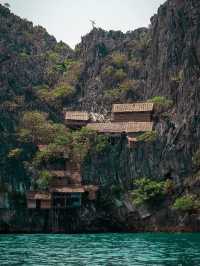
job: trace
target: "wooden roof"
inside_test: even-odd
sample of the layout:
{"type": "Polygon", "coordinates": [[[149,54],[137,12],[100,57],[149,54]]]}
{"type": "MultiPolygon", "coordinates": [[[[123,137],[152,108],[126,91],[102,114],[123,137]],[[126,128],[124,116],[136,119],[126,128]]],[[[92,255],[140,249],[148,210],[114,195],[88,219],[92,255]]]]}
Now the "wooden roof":
{"type": "Polygon", "coordinates": [[[50,172],[53,176],[58,177],[65,177],[66,176],[66,172],[61,170],[51,170],[50,172]]]}
{"type": "Polygon", "coordinates": [[[85,185],[84,188],[86,192],[89,191],[87,192],[91,191],[94,191],[95,192],[99,190],[99,187],[94,185],[85,185]]]}
{"type": "Polygon", "coordinates": [[[66,111],[65,114],[65,120],[69,120],[84,121],[88,121],[89,119],[89,114],[87,112],[77,111],[66,111]]]}
{"type": "Polygon", "coordinates": [[[137,138],[127,136],[128,141],[131,142],[137,142],[138,141],[137,138]]]}
{"type": "Polygon", "coordinates": [[[154,104],[150,102],[134,102],[136,103],[126,104],[113,104],[112,108],[112,112],[115,113],[133,112],[148,112],[153,111],[154,104]]]}
{"type": "Polygon", "coordinates": [[[51,194],[48,192],[43,192],[29,191],[31,192],[27,192],[27,199],[32,200],[51,200],[51,194]]]}
{"type": "Polygon", "coordinates": [[[68,193],[84,193],[85,191],[84,187],[80,186],[82,187],[65,187],[57,188],[59,187],[55,188],[53,188],[52,187],[51,192],[68,193]]]}
{"type": "Polygon", "coordinates": [[[152,131],[153,127],[153,123],[151,122],[110,122],[108,123],[90,123],[86,126],[89,128],[93,130],[97,131],[101,133],[134,133],[141,132],[152,131]]]}
{"type": "Polygon", "coordinates": [[[38,144],[37,147],[39,151],[40,151],[44,150],[47,146],[48,145],[42,144],[38,144]]]}

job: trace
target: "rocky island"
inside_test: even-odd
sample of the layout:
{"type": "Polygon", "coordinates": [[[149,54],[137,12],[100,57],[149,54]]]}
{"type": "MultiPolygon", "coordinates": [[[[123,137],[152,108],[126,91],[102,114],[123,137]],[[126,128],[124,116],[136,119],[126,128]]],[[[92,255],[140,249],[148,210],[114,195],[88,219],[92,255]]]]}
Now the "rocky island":
{"type": "Polygon", "coordinates": [[[0,5],[0,233],[11,233],[62,232],[66,233],[99,232],[194,232],[200,230],[200,52],[200,2],[196,0],[167,0],[153,17],[148,28],[142,28],[125,33],[118,31],[108,31],[94,27],[73,50],[66,44],[49,35],[45,29],[15,15],[6,6],[0,5]]]}

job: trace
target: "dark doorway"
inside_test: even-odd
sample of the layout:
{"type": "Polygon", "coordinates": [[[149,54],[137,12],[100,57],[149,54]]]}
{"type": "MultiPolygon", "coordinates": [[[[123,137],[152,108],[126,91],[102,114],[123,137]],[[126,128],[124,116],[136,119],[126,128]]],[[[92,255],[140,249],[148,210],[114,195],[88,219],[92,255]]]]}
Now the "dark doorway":
{"type": "Polygon", "coordinates": [[[36,200],[36,209],[40,209],[41,207],[41,200],[36,200]]]}

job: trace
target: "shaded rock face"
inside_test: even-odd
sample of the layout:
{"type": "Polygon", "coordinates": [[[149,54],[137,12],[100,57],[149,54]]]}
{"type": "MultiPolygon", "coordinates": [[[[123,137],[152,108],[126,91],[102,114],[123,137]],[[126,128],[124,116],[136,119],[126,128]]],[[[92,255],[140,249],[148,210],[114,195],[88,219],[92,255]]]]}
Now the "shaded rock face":
{"type": "Polygon", "coordinates": [[[81,105],[83,109],[92,110],[109,114],[111,103],[106,101],[103,95],[109,85],[107,81],[102,76],[105,66],[109,66],[110,55],[117,51],[126,55],[128,62],[141,62],[138,70],[133,65],[126,70],[129,80],[138,82],[132,94],[118,100],[125,101],[143,100],[148,99],[154,96],[165,96],[174,102],[173,108],[168,113],[168,118],[163,119],[159,117],[156,121],[156,129],[159,134],[159,141],[152,147],[144,147],[140,145],[135,151],[131,151],[129,160],[135,169],[131,176],[150,176],[158,178],[164,178],[168,173],[177,180],[190,174],[192,170],[192,158],[194,151],[199,147],[199,136],[200,132],[199,113],[200,86],[199,77],[200,69],[199,53],[200,33],[199,29],[200,19],[200,3],[197,1],[183,1],[169,0],[159,8],[158,14],[151,18],[151,24],[149,29],[141,29],[125,34],[118,32],[106,32],[100,29],[95,29],[83,38],[81,44],[77,46],[78,54],[85,63],[84,77],[81,85],[82,91],[81,105]],[[146,46],[142,48],[142,44],[141,39],[144,40],[144,35],[146,39],[146,46]]]}
{"type": "MultiPolygon", "coordinates": [[[[65,44],[61,43],[57,43],[55,38],[49,35],[45,29],[39,26],[34,27],[32,23],[22,19],[10,12],[8,8],[0,5],[0,159],[0,182],[5,182],[19,190],[29,184],[29,177],[27,176],[22,162],[12,162],[8,160],[6,156],[11,148],[16,146],[18,142],[15,134],[23,112],[27,111],[38,110],[48,113],[52,119],[59,120],[60,114],[56,108],[52,108],[37,96],[37,87],[46,84],[52,87],[57,83],[61,75],[57,72],[53,75],[48,74],[54,66],[53,62],[50,57],[56,54],[60,62],[73,56],[73,51],[65,44]]],[[[30,146],[27,151],[28,157],[31,153],[30,146]]]]}
{"type": "Polygon", "coordinates": [[[140,46],[140,42],[141,38],[148,36],[148,31],[145,27],[126,34],[119,31],[111,31],[107,32],[98,28],[94,28],[89,34],[82,38],[82,42],[76,47],[76,56],[81,59],[84,64],[84,69],[82,73],[82,81],[80,85],[81,91],[80,105],[82,109],[94,112],[98,112],[108,114],[111,107],[111,103],[114,99],[109,100],[104,97],[104,93],[109,89],[113,90],[117,88],[120,82],[124,80],[136,80],[138,81],[132,94],[131,95],[131,99],[140,99],[144,84],[145,75],[146,75],[144,67],[144,59],[147,55],[145,48],[140,46]],[[110,67],[113,67],[112,62],[112,56],[116,53],[123,54],[127,64],[122,63],[119,69],[123,69],[125,76],[122,80],[117,80],[115,76],[112,76],[112,72],[107,78],[103,73],[110,67]],[[128,64],[131,60],[134,53],[137,55],[138,64],[134,67],[128,64]]]}
{"type": "Polygon", "coordinates": [[[149,51],[149,55],[147,61],[147,66],[148,76],[145,91],[145,98],[160,95],[166,96],[172,99],[174,103],[174,108],[170,115],[170,124],[168,129],[164,134],[160,131],[162,124],[157,128],[166,140],[167,146],[164,151],[168,159],[164,157],[163,160],[176,162],[179,169],[177,174],[182,175],[190,173],[191,167],[185,171],[184,164],[191,165],[191,158],[194,151],[199,145],[199,122],[198,118],[200,109],[198,104],[200,95],[199,70],[200,66],[199,55],[199,44],[200,33],[199,29],[200,21],[200,5],[199,1],[168,1],[158,9],[158,14],[151,19],[151,47],[149,51]],[[170,156],[172,152],[176,156],[170,156]],[[181,157],[178,161],[176,157],[181,157]]]}

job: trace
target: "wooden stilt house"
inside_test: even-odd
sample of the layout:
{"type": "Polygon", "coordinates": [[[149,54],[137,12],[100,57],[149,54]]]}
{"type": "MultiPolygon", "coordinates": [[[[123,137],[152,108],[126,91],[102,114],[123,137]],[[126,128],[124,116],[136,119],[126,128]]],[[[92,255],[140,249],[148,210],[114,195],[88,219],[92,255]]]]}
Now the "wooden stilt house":
{"type": "Polygon", "coordinates": [[[67,187],[53,188],[50,190],[52,195],[52,208],[60,209],[77,208],[81,207],[81,202],[82,194],[85,192],[84,187],[71,187],[69,186],[67,187]]]}
{"type": "Polygon", "coordinates": [[[87,112],[75,111],[66,111],[65,114],[65,122],[66,126],[73,128],[77,128],[81,127],[86,126],[90,119],[90,117],[88,113],[87,112]]]}
{"type": "MultiPolygon", "coordinates": [[[[87,193],[88,199],[91,200],[96,200],[96,193],[98,189],[94,187],[90,186],[84,187],[86,186],[82,185],[81,170],[80,164],[70,161],[69,158],[63,155],[63,158],[60,158],[65,161],[61,163],[58,161],[46,166],[49,172],[53,178],[50,183],[48,191],[44,192],[45,191],[31,191],[27,193],[27,208],[32,209],[62,209],[79,208],[81,207],[82,197],[83,193],[87,193]]],[[[43,145],[39,145],[38,149],[43,150],[47,146],[43,145]]]]}
{"type": "Polygon", "coordinates": [[[47,192],[35,191],[31,191],[27,193],[27,208],[30,209],[51,209],[51,201],[52,197],[51,193],[47,192]]]}
{"type": "Polygon", "coordinates": [[[150,102],[134,102],[136,103],[124,104],[113,104],[112,109],[112,121],[115,122],[148,122],[152,121],[152,117],[154,106],[154,104],[150,102]]]}

